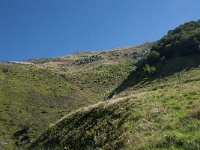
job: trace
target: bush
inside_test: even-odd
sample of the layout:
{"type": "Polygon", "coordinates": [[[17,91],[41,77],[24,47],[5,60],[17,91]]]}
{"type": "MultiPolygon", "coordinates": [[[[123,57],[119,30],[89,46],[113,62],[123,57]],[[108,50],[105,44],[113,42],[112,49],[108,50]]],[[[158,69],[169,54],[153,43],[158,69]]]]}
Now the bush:
{"type": "Polygon", "coordinates": [[[192,21],[180,26],[173,30],[170,30],[166,36],[165,36],[160,40],[153,44],[152,50],[159,52],[161,55],[161,57],[164,56],[167,58],[170,58],[176,56],[181,56],[190,55],[195,53],[199,53],[200,37],[200,21],[194,22],[196,21],[192,21]]]}
{"type": "Polygon", "coordinates": [[[136,67],[141,68],[142,66],[143,68],[145,64],[152,64],[158,62],[160,59],[160,53],[156,51],[151,51],[147,56],[143,56],[141,60],[140,59],[136,65],[136,67]]]}
{"type": "Polygon", "coordinates": [[[160,57],[160,53],[156,51],[151,51],[149,55],[147,57],[148,64],[151,64],[156,62],[159,61],[160,57]]]}
{"type": "Polygon", "coordinates": [[[8,72],[8,68],[3,68],[3,73],[7,73],[8,72]]]}
{"type": "Polygon", "coordinates": [[[151,74],[155,73],[156,69],[155,67],[148,65],[150,64],[145,64],[143,68],[143,72],[147,74],[151,74]]]}
{"type": "Polygon", "coordinates": [[[192,21],[184,24],[180,26],[173,30],[170,30],[167,35],[166,35],[160,40],[154,43],[149,54],[145,56],[134,65],[138,68],[142,68],[145,73],[151,74],[155,72],[156,68],[155,67],[151,67],[148,65],[152,65],[156,63],[161,60],[172,58],[172,57],[185,56],[193,54],[200,54],[200,21],[194,22],[196,21],[192,21]]]}

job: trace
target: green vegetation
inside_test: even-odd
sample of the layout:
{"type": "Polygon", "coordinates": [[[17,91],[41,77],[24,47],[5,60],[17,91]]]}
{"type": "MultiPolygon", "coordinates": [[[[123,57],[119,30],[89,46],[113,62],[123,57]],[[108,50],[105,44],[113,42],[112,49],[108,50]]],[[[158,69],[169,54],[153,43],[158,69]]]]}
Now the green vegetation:
{"type": "Polygon", "coordinates": [[[35,138],[46,128],[52,123],[53,123],[59,118],[73,110],[80,108],[89,104],[93,104],[101,100],[109,93],[106,91],[116,85],[117,81],[125,77],[124,75],[127,74],[130,67],[125,67],[114,65],[108,65],[97,68],[90,72],[86,72],[79,74],[66,75],[58,74],[43,68],[30,65],[31,66],[9,63],[0,63],[0,104],[1,102],[0,117],[1,122],[0,129],[0,141],[5,144],[3,145],[6,150],[9,146],[11,150],[16,146],[20,147],[30,143],[35,138]],[[111,75],[112,72],[116,72],[116,75],[111,75]]]}
{"type": "Polygon", "coordinates": [[[152,67],[147,64],[145,64],[143,68],[143,72],[148,74],[152,74],[155,73],[156,69],[155,67],[152,67]]]}
{"type": "Polygon", "coordinates": [[[103,147],[108,148],[118,149],[122,147],[123,141],[123,137],[121,134],[125,131],[125,127],[123,130],[123,124],[127,117],[127,115],[130,109],[129,103],[124,102],[120,105],[113,105],[105,109],[101,106],[90,111],[84,113],[80,112],[60,122],[53,127],[40,137],[39,140],[41,140],[44,147],[38,147],[33,149],[43,148],[56,149],[94,149],[103,147]],[[123,112],[126,110],[128,112],[123,112]]]}
{"type": "Polygon", "coordinates": [[[77,112],[64,118],[44,133],[31,145],[30,149],[109,149],[189,149],[199,150],[200,146],[200,122],[199,117],[200,107],[200,67],[181,71],[177,73],[163,78],[159,78],[143,83],[139,89],[137,84],[135,85],[136,89],[127,91],[121,93],[118,98],[100,104],[77,112]]]}
{"type": "Polygon", "coordinates": [[[182,25],[173,30],[169,31],[167,35],[153,45],[152,49],[156,51],[160,52],[161,56],[165,56],[166,58],[170,58],[176,56],[183,56],[198,53],[200,52],[199,45],[200,47],[200,21],[194,22],[196,21],[191,21],[193,22],[189,22],[182,25]]]}
{"type": "Polygon", "coordinates": [[[16,143],[19,147],[23,143],[29,143],[33,137],[38,136],[38,133],[45,129],[52,121],[56,121],[56,119],[69,111],[68,107],[72,105],[71,102],[67,101],[66,94],[72,91],[75,87],[71,84],[58,75],[50,72],[50,71],[32,66],[18,65],[5,63],[1,63],[0,66],[0,118],[1,122],[0,127],[0,141],[5,144],[5,149],[10,146],[12,150],[16,143]],[[17,141],[13,139],[13,134],[18,131],[24,130],[25,128],[27,131],[14,137],[17,141]]]}
{"type": "Polygon", "coordinates": [[[173,30],[170,30],[167,35],[166,35],[158,41],[154,43],[151,49],[151,51],[148,55],[144,56],[140,59],[136,65],[137,68],[139,69],[143,68],[144,72],[151,72],[151,66],[152,70],[156,70],[155,66],[152,66],[154,64],[159,62],[160,61],[164,61],[165,63],[166,59],[168,59],[176,57],[186,56],[191,55],[200,54],[200,21],[194,22],[196,21],[192,21],[184,24],[180,26],[173,30]]]}
{"type": "Polygon", "coordinates": [[[76,150],[93,149],[105,150],[120,149],[131,150],[136,149],[140,150],[147,149],[182,149],[200,150],[200,58],[199,50],[200,44],[200,21],[183,24],[174,30],[168,32],[168,34],[154,44],[151,49],[152,43],[147,43],[134,47],[123,48],[107,51],[78,53],[71,55],[57,58],[47,59],[35,59],[23,64],[15,63],[0,63],[0,134],[0,148],[5,149],[72,149],[76,150]],[[105,100],[108,96],[114,98],[105,100]]]}
{"type": "Polygon", "coordinates": [[[196,150],[200,149],[200,89],[200,56],[198,51],[199,45],[199,21],[187,23],[170,32],[153,46],[150,53],[142,59],[136,64],[137,68],[131,72],[127,78],[110,94],[110,97],[114,96],[112,99],[94,106],[88,107],[66,116],[51,127],[45,132],[35,141],[30,145],[29,149],[125,149],[129,150],[136,149],[189,149],[196,150]]]}
{"type": "Polygon", "coordinates": [[[103,88],[113,87],[113,85],[117,86],[118,85],[118,81],[122,79],[123,78],[125,78],[127,74],[129,74],[132,69],[133,69],[132,64],[124,63],[120,64],[114,64],[110,65],[110,64],[103,65],[96,67],[89,71],[85,70],[81,72],[77,75],[73,75],[74,80],[75,82],[75,80],[83,83],[92,84],[104,85],[105,87],[103,88]]]}
{"type": "Polygon", "coordinates": [[[188,56],[176,57],[165,61],[161,61],[151,66],[146,65],[148,66],[145,68],[137,69],[136,71],[132,71],[126,79],[108,96],[111,97],[115,94],[118,94],[124,91],[125,90],[136,90],[142,86],[146,86],[147,83],[152,81],[156,79],[163,78],[177,73],[183,70],[188,70],[188,69],[196,67],[200,65],[200,58],[199,60],[200,55],[192,55],[188,56]],[[151,70],[152,68],[152,72],[151,70]]]}
{"type": "Polygon", "coordinates": [[[184,24],[180,26],[173,30],[169,31],[167,35],[162,38],[158,41],[154,43],[149,54],[145,56],[144,56],[134,65],[138,68],[132,72],[128,77],[127,79],[122,82],[120,86],[115,89],[110,95],[109,97],[112,97],[115,93],[119,93],[124,90],[138,83],[143,81],[145,79],[151,80],[154,79],[167,76],[173,74],[182,70],[197,66],[200,64],[200,60],[199,62],[198,57],[200,55],[199,51],[200,41],[200,21],[194,22],[196,21],[192,21],[184,24]],[[173,62],[171,61],[172,59],[174,64],[168,62],[173,62]],[[181,60],[180,62],[175,60],[181,60]]]}
{"type": "Polygon", "coordinates": [[[137,68],[138,67],[139,68],[144,67],[144,65],[149,65],[150,63],[150,65],[155,63],[159,61],[160,61],[160,53],[156,51],[152,50],[149,54],[144,56],[135,64],[137,68]]]}
{"type": "MultiPolygon", "coordinates": [[[[32,63],[28,62],[16,63],[0,63],[0,122],[1,120],[0,129],[0,149],[24,149],[50,125],[57,121],[57,119],[72,111],[82,107],[96,103],[103,100],[108,96],[109,92],[115,88],[130,72],[133,68],[132,65],[134,61],[127,57],[113,59],[112,54],[108,53],[104,59],[95,61],[81,65],[75,64],[76,60],[80,59],[81,55],[87,56],[93,55],[93,53],[81,54],[80,52],[79,56],[73,55],[59,58],[47,59],[39,59],[31,60],[32,63]],[[114,60],[108,60],[107,56],[114,60]]],[[[123,52],[127,52],[124,48],[123,52]]]]}

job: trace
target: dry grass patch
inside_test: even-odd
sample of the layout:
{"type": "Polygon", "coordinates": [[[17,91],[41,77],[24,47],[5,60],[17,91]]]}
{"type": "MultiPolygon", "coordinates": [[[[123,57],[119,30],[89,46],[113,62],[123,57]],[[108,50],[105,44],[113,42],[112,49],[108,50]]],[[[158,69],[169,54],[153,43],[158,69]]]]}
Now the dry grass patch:
{"type": "Polygon", "coordinates": [[[197,119],[200,119],[200,104],[196,104],[198,105],[193,105],[188,114],[189,117],[197,119]]]}

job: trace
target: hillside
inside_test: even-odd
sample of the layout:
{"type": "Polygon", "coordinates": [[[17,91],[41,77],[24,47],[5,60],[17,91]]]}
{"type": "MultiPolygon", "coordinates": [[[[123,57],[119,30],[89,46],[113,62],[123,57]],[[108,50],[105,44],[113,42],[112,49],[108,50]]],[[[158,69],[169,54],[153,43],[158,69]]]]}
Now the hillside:
{"type": "MultiPolygon", "coordinates": [[[[200,67],[196,67],[188,70],[183,70],[175,74],[163,78],[159,78],[148,82],[142,81],[146,84],[135,85],[135,89],[123,92],[116,96],[112,99],[87,108],[83,108],[63,118],[45,132],[31,145],[30,149],[110,149],[191,149],[198,150],[200,147],[200,122],[199,118],[200,114],[200,67]]],[[[191,58],[180,58],[179,60],[184,61],[191,60],[191,58]]],[[[169,66],[173,64],[175,60],[171,60],[169,66]]],[[[200,56],[195,57],[199,60],[200,56]]]]}
{"type": "Polygon", "coordinates": [[[110,92],[134,69],[133,64],[142,56],[148,53],[153,43],[146,43],[133,47],[126,47],[114,49],[112,50],[72,54],[72,55],[55,58],[35,59],[23,62],[15,62],[10,63],[8,62],[0,63],[0,104],[1,102],[0,111],[0,149],[13,149],[24,148],[43,132],[49,125],[57,121],[57,119],[76,109],[102,101],[108,96],[110,92]]]}
{"type": "Polygon", "coordinates": [[[166,35],[162,38],[153,44],[151,51],[148,55],[146,55],[135,64],[136,68],[137,67],[136,71],[134,70],[130,73],[128,77],[114,90],[112,92],[109,96],[110,97],[114,96],[113,95],[132,87],[133,85],[137,84],[143,80],[145,78],[149,80],[153,80],[159,78],[165,77],[180,71],[184,69],[188,69],[199,65],[198,57],[197,59],[190,56],[200,55],[200,21],[194,22],[196,21],[192,21],[179,26],[173,30],[170,30],[167,35],[166,35]],[[170,65],[172,66],[166,67],[162,67],[174,58],[176,58],[173,62],[175,63],[170,65]],[[182,56],[187,56],[192,58],[184,62],[180,58],[184,57],[182,56]]]}
{"type": "Polygon", "coordinates": [[[200,149],[200,63],[200,21],[193,21],[182,25],[171,31],[161,39],[153,43],[145,43],[137,46],[125,47],[101,51],[75,53],[71,55],[53,58],[47,58],[33,59],[22,62],[4,62],[0,63],[0,101],[1,105],[0,114],[0,149],[75,149],[142,149],[189,149],[196,150],[200,149]]]}
{"type": "Polygon", "coordinates": [[[155,43],[148,54],[143,57],[140,61],[135,64],[136,68],[129,75],[110,95],[111,99],[91,106],[85,107],[65,116],[47,129],[40,137],[30,145],[29,149],[88,149],[177,149],[187,149],[196,150],[200,149],[200,66],[200,55],[199,51],[200,43],[200,30],[199,21],[195,22],[193,21],[180,26],[170,32],[160,40],[155,43]]]}

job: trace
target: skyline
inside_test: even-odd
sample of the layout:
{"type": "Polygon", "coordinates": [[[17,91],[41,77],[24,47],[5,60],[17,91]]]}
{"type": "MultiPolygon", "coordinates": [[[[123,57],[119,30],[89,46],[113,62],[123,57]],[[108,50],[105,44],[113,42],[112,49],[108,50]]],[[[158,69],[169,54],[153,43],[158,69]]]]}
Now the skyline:
{"type": "Polygon", "coordinates": [[[84,2],[79,0],[70,1],[58,0],[29,0],[31,1],[21,0],[16,1],[12,0],[0,0],[0,53],[1,51],[0,61],[19,61],[33,58],[54,57],[67,55],[76,52],[100,50],[103,50],[120,47],[137,45],[145,42],[158,40],[170,30],[188,21],[195,21],[200,19],[200,2],[197,0],[186,1],[176,0],[163,1],[155,0],[151,1],[143,0],[139,1],[135,0],[128,0],[124,1],[120,0],[112,0],[108,1],[104,0],[99,1],[97,0],[85,0],[84,2]]]}

